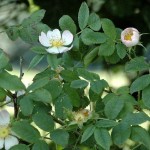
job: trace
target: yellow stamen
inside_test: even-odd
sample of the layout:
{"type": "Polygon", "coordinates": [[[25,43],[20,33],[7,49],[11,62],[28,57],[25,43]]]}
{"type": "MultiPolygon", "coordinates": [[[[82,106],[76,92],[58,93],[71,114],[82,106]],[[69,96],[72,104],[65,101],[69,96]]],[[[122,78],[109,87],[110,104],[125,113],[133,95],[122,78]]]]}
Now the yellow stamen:
{"type": "Polygon", "coordinates": [[[132,41],[132,38],[131,37],[133,36],[133,32],[134,31],[130,30],[125,34],[124,38],[125,39],[123,40],[132,41]]]}
{"type": "Polygon", "coordinates": [[[55,40],[51,41],[51,43],[53,47],[59,47],[63,46],[63,42],[60,40],[55,40]]]}
{"type": "Polygon", "coordinates": [[[0,138],[4,138],[8,136],[10,132],[10,128],[8,127],[0,127],[0,138]]]}
{"type": "Polygon", "coordinates": [[[83,113],[84,116],[87,117],[89,116],[89,111],[88,110],[84,110],[83,113]]]}

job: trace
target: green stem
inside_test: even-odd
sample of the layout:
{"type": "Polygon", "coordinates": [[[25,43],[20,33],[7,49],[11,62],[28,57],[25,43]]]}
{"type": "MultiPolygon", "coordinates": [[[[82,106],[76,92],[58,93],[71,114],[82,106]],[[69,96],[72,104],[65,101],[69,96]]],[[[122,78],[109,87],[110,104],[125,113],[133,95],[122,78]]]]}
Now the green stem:
{"type": "Polygon", "coordinates": [[[81,137],[81,133],[78,137],[74,146],[73,149],[74,150],[77,148],[77,145],[81,137]]]}
{"type": "Polygon", "coordinates": [[[141,143],[137,145],[133,148],[131,149],[134,150],[140,146],[141,144],[141,143]]]}

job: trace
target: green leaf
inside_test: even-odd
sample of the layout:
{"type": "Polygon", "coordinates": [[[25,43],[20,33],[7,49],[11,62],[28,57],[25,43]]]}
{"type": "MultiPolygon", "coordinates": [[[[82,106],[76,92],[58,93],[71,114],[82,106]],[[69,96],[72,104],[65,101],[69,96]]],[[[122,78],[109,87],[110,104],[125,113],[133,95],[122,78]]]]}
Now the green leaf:
{"type": "Polygon", "coordinates": [[[113,100],[118,99],[118,96],[113,93],[110,93],[106,95],[103,99],[103,101],[105,105],[110,101],[115,101],[113,100]]]}
{"type": "Polygon", "coordinates": [[[84,80],[79,80],[81,79],[72,81],[70,86],[73,88],[84,88],[88,86],[88,82],[84,80]]]}
{"type": "Polygon", "coordinates": [[[72,82],[74,80],[78,80],[79,78],[77,75],[77,73],[73,71],[69,70],[62,70],[60,74],[63,79],[68,82],[72,82]]]}
{"type": "Polygon", "coordinates": [[[51,97],[52,95],[52,99],[53,101],[61,94],[62,90],[62,86],[61,83],[57,80],[49,80],[51,81],[47,82],[47,85],[43,87],[46,89],[49,91],[50,91],[51,97]]]}
{"type": "Polygon", "coordinates": [[[24,96],[21,100],[20,98],[20,107],[21,111],[24,116],[28,116],[32,114],[34,106],[33,102],[30,96],[26,95],[28,96],[24,96]]]}
{"type": "Polygon", "coordinates": [[[146,62],[144,57],[142,55],[141,57],[137,57],[131,60],[130,59],[130,63],[129,61],[125,66],[125,71],[128,72],[141,71],[148,70],[150,68],[148,63],[146,62]]]}
{"type": "Polygon", "coordinates": [[[70,55],[69,53],[63,53],[62,59],[62,63],[63,62],[65,67],[68,68],[70,68],[74,66],[74,61],[70,55]]]}
{"type": "Polygon", "coordinates": [[[0,102],[3,102],[5,100],[7,93],[3,88],[0,88],[0,102]]]}
{"type": "Polygon", "coordinates": [[[55,111],[56,117],[63,119],[67,118],[66,117],[66,115],[64,111],[67,110],[73,111],[72,110],[73,107],[71,102],[72,102],[68,95],[64,94],[64,95],[59,96],[55,102],[55,111]]]}
{"type": "Polygon", "coordinates": [[[46,68],[45,70],[38,73],[34,76],[33,81],[35,81],[45,77],[50,77],[48,78],[53,79],[56,74],[56,72],[50,68],[46,68]]]}
{"type": "Polygon", "coordinates": [[[45,14],[45,10],[41,9],[41,10],[36,11],[32,13],[30,17],[24,19],[22,23],[22,24],[24,27],[28,26],[32,24],[35,24],[41,21],[43,18],[45,14]]]}
{"type": "Polygon", "coordinates": [[[40,63],[40,62],[44,57],[44,55],[40,54],[38,55],[36,55],[31,61],[29,65],[28,70],[32,69],[36,66],[38,66],[36,65],[40,63]]]}
{"type": "Polygon", "coordinates": [[[59,25],[61,29],[61,30],[65,31],[63,30],[68,30],[73,34],[75,35],[76,33],[76,29],[77,31],[75,23],[71,17],[67,15],[63,15],[59,20],[59,25]]]}
{"type": "Polygon", "coordinates": [[[47,84],[48,84],[49,80],[49,78],[47,77],[43,77],[45,78],[39,78],[41,79],[37,80],[30,85],[27,89],[27,91],[33,91],[37,89],[41,88],[47,84]]]}
{"type": "Polygon", "coordinates": [[[121,123],[119,124],[113,128],[112,133],[112,139],[114,143],[115,144],[119,146],[121,146],[125,141],[126,143],[126,140],[130,137],[131,131],[131,127],[126,123],[121,123]]]}
{"type": "Polygon", "coordinates": [[[98,74],[88,71],[87,70],[82,68],[78,68],[77,70],[78,76],[80,76],[87,80],[91,81],[100,80],[100,78],[98,74]]]}
{"type": "Polygon", "coordinates": [[[76,34],[74,37],[73,44],[73,51],[79,51],[79,38],[76,34]]]}
{"type": "MultiPolygon", "coordinates": [[[[119,112],[118,118],[122,118],[126,117],[129,113],[131,113],[135,110],[134,105],[130,102],[125,102],[124,106],[120,113],[119,112]]],[[[137,106],[137,105],[136,104],[136,106],[137,106]]]]}
{"type": "Polygon", "coordinates": [[[89,17],[89,9],[86,3],[84,2],[83,2],[80,7],[79,9],[78,16],[78,21],[80,29],[83,30],[87,25],[89,17]]]}
{"type": "Polygon", "coordinates": [[[137,102],[134,98],[135,97],[130,96],[132,95],[126,94],[122,94],[124,95],[120,95],[119,98],[120,100],[121,98],[124,102],[124,106],[120,113],[119,114],[118,118],[124,118],[128,113],[132,113],[134,110],[134,106],[139,104],[137,102]]]}
{"type": "Polygon", "coordinates": [[[147,121],[150,121],[150,117],[143,112],[138,112],[140,113],[128,113],[128,115],[122,120],[125,122],[130,125],[138,125],[147,121]]]}
{"type": "Polygon", "coordinates": [[[12,127],[11,130],[12,128],[12,132],[13,130],[16,134],[18,136],[22,139],[30,143],[31,141],[31,143],[35,143],[38,139],[40,139],[41,136],[40,135],[39,131],[28,123],[29,122],[23,121],[17,121],[19,122],[15,122],[12,127]]]}
{"type": "Polygon", "coordinates": [[[65,94],[68,95],[69,98],[73,106],[78,107],[80,106],[81,102],[80,97],[76,90],[76,89],[71,88],[68,84],[65,84],[63,89],[64,89],[65,94]],[[68,93],[68,91],[69,91],[69,92],[68,93]]]}
{"type": "Polygon", "coordinates": [[[40,128],[45,131],[48,131],[49,132],[53,130],[54,128],[54,122],[51,116],[46,114],[47,113],[36,113],[38,114],[34,114],[32,118],[35,124],[40,128]]]}
{"type": "Polygon", "coordinates": [[[100,44],[105,42],[107,38],[105,34],[104,33],[96,32],[95,32],[88,28],[84,29],[84,30],[81,35],[81,38],[83,42],[85,45],[100,44]]]}
{"type": "Polygon", "coordinates": [[[102,92],[104,89],[105,88],[108,86],[107,82],[104,80],[100,80],[98,81],[92,81],[90,84],[90,89],[94,92],[98,94],[102,93],[102,92]]]}
{"type": "Polygon", "coordinates": [[[84,58],[84,65],[87,66],[94,60],[96,60],[94,58],[98,55],[99,47],[96,47],[90,51],[84,58]]]}
{"type": "Polygon", "coordinates": [[[89,93],[89,98],[91,102],[95,102],[101,100],[101,98],[100,94],[98,94],[94,92],[90,89],[89,88],[89,92],[88,95],[89,93]]]}
{"type": "Polygon", "coordinates": [[[111,140],[110,134],[109,133],[106,129],[100,128],[96,128],[94,132],[94,137],[98,145],[99,145],[106,150],[110,150],[111,140]]]}
{"type": "Polygon", "coordinates": [[[109,56],[113,54],[115,50],[115,43],[113,41],[110,40],[106,41],[106,42],[101,44],[99,48],[99,52],[98,55],[103,56],[109,56]]]}
{"type": "Polygon", "coordinates": [[[9,74],[8,72],[4,71],[0,73],[0,87],[1,87],[8,90],[16,90],[14,91],[19,90],[24,90],[25,88],[24,84],[23,84],[17,76],[9,74]]]}
{"type": "Polygon", "coordinates": [[[3,53],[5,52],[0,52],[0,69],[1,69],[5,68],[8,64],[9,60],[7,56],[5,56],[7,55],[3,53]]]}
{"type": "Polygon", "coordinates": [[[49,148],[48,144],[44,141],[42,140],[40,140],[34,144],[32,148],[32,150],[49,150],[49,148]]]}
{"type": "Polygon", "coordinates": [[[115,64],[119,62],[120,60],[120,59],[116,51],[116,49],[113,54],[110,56],[105,57],[106,62],[108,63],[115,64]]]}
{"type": "Polygon", "coordinates": [[[128,86],[123,86],[117,89],[117,94],[120,94],[118,95],[122,94],[126,94],[130,93],[129,88],[128,86]]]}
{"type": "Polygon", "coordinates": [[[47,52],[44,47],[40,46],[35,46],[31,48],[32,51],[38,54],[47,54],[47,52]]]}
{"type": "Polygon", "coordinates": [[[150,139],[150,136],[148,132],[149,131],[147,131],[143,128],[139,126],[133,126],[132,129],[131,136],[131,140],[132,140],[136,142],[142,143],[144,145],[149,149],[150,147],[150,141],[149,143],[150,139]]]}
{"type": "Polygon", "coordinates": [[[138,91],[142,90],[147,87],[150,83],[150,75],[148,74],[149,75],[144,75],[138,78],[131,84],[130,91],[131,94],[138,91]]]}
{"type": "Polygon", "coordinates": [[[82,143],[88,139],[90,138],[88,137],[91,137],[94,132],[95,128],[95,126],[93,125],[91,125],[87,127],[83,133],[82,137],[81,138],[81,143],[82,143]]]}
{"type": "Polygon", "coordinates": [[[47,61],[51,68],[52,67],[54,69],[56,69],[58,65],[58,62],[57,55],[53,54],[48,54],[47,57],[47,61]]]}
{"type": "Polygon", "coordinates": [[[67,146],[69,138],[69,136],[68,132],[64,131],[66,130],[61,129],[58,129],[54,130],[52,133],[51,131],[51,135],[50,135],[52,140],[57,144],[62,146],[65,147],[67,146]]]}
{"type": "Polygon", "coordinates": [[[117,43],[116,46],[118,56],[122,59],[126,56],[127,52],[127,48],[124,44],[120,43],[117,43]]]}
{"type": "Polygon", "coordinates": [[[123,108],[124,104],[124,100],[123,100],[118,97],[118,98],[110,100],[106,103],[104,111],[107,117],[111,119],[115,119],[123,108]]]}
{"type": "Polygon", "coordinates": [[[29,146],[28,146],[24,144],[20,144],[16,145],[10,148],[10,150],[30,150],[29,146]]]}
{"type": "Polygon", "coordinates": [[[137,105],[138,104],[135,98],[129,94],[123,94],[119,96],[120,98],[120,99],[124,100],[125,103],[130,103],[134,105],[137,105]]]}
{"type": "Polygon", "coordinates": [[[114,126],[118,125],[118,122],[117,122],[113,120],[102,119],[104,120],[100,120],[96,122],[96,127],[103,128],[107,128],[114,127],[114,126]]]}
{"type": "Polygon", "coordinates": [[[112,21],[108,19],[102,19],[102,28],[104,32],[107,36],[113,40],[117,39],[116,38],[116,29],[112,21]]]}
{"type": "Polygon", "coordinates": [[[40,88],[40,89],[35,90],[32,94],[34,99],[32,100],[37,101],[39,101],[45,103],[49,103],[49,105],[52,101],[52,97],[49,91],[45,89],[40,88]]]}
{"type": "Polygon", "coordinates": [[[101,22],[99,16],[95,13],[91,13],[89,17],[88,24],[91,29],[95,31],[99,31],[101,27],[101,22]]]}
{"type": "Polygon", "coordinates": [[[19,31],[17,26],[11,26],[13,27],[9,27],[6,31],[8,37],[13,41],[14,41],[18,38],[19,34],[19,31]]]}
{"type": "Polygon", "coordinates": [[[150,109],[150,98],[149,100],[150,96],[150,84],[149,86],[145,88],[142,92],[142,98],[144,105],[150,109]]]}
{"type": "Polygon", "coordinates": [[[39,34],[40,36],[41,32],[46,32],[50,29],[49,28],[46,24],[40,23],[36,23],[32,25],[28,25],[25,27],[20,27],[19,30],[19,35],[22,40],[28,43],[33,44],[37,43],[39,39],[39,34]]]}

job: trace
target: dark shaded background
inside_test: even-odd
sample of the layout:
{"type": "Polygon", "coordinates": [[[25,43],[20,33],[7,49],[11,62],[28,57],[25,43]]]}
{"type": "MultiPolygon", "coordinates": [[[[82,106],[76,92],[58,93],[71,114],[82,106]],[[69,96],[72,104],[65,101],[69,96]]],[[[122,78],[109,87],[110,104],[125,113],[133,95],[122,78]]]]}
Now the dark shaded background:
{"type": "MultiPolygon", "coordinates": [[[[42,9],[46,9],[46,14],[43,20],[43,22],[47,24],[52,28],[57,28],[58,26],[58,21],[61,16],[65,14],[70,15],[76,23],[77,25],[77,17],[79,8],[83,0],[0,0],[0,17],[2,13],[6,15],[1,19],[0,20],[0,27],[5,29],[9,26],[15,24],[19,24],[23,19],[24,18],[28,15],[21,16],[20,18],[20,14],[23,12],[28,14],[35,9],[32,9],[33,5],[37,6],[42,9]],[[6,9],[3,8],[6,7],[6,9]]],[[[115,26],[123,29],[127,27],[134,27],[138,29],[141,33],[150,33],[150,0],[89,0],[85,1],[87,2],[89,6],[91,11],[98,13],[101,18],[105,18],[105,17],[110,19],[114,22],[115,26]]],[[[141,40],[144,46],[148,46],[150,42],[150,35],[143,35],[141,40]]],[[[22,51],[16,55],[11,59],[15,60],[17,55],[21,55],[20,54],[22,51]]],[[[143,51],[138,51],[139,55],[143,54],[143,51]]],[[[150,57],[149,53],[145,54],[149,57],[150,57]]],[[[32,57],[31,55],[28,57],[32,57]]],[[[142,49],[141,46],[140,49],[142,49]]]]}

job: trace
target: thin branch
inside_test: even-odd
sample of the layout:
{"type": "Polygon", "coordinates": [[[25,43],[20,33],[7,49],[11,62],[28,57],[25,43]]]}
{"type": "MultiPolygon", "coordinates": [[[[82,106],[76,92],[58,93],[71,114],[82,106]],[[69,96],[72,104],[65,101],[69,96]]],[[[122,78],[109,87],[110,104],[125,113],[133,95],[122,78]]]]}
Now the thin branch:
{"type": "Polygon", "coordinates": [[[5,103],[1,105],[0,106],[1,107],[2,107],[12,102],[13,101],[10,101],[5,103]]]}
{"type": "Polygon", "coordinates": [[[64,125],[66,124],[61,120],[60,120],[51,114],[50,114],[55,122],[63,126],[64,125]]]}
{"type": "Polygon", "coordinates": [[[23,69],[22,65],[23,67],[23,59],[24,58],[20,57],[20,80],[22,80],[23,75],[24,75],[22,67],[23,69]]]}

